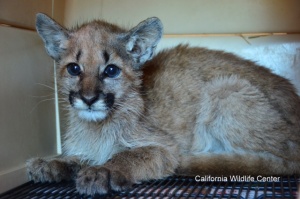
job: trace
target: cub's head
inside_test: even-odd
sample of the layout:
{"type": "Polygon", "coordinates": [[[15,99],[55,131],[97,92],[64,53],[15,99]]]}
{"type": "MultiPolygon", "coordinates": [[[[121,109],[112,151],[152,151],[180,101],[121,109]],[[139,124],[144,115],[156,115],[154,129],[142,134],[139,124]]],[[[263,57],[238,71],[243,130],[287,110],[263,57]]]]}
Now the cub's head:
{"type": "Polygon", "coordinates": [[[133,106],[139,106],[139,103],[135,102],[139,96],[139,87],[141,83],[141,68],[144,63],[151,58],[155,48],[162,35],[162,24],[158,18],[149,18],[142,22],[132,29],[128,31],[117,26],[101,21],[95,21],[85,24],[80,27],[70,30],[63,27],[50,18],[43,14],[37,14],[36,27],[39,34],[43,40],[48,54],[55,60],[57,67],[57,77],[62,93],[67,97],[70,104],[70,109],[79,117],[84,120],[96,122],[104,120],[110,115],[119,110],[124,110],[133,106]]]}

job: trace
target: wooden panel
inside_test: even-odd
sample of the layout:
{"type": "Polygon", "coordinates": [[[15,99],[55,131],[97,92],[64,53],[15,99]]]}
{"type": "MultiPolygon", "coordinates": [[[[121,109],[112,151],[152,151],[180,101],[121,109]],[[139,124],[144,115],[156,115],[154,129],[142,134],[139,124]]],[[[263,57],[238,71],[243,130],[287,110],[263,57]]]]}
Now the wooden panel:
{"type": "Polygon", "coordinates": [[[64,19],[66,6],[66,1],[64,0],[53,0],[53,16],[52,16],[58,23],[62,24],[64,23],[64,19]]]}
{"type": "Polygon", "coordinates": [[[121,0],[91,0],[87,1],[75,0],[66,0],[68,6],[66,6],[65,24],[69,26],[96,18],[102,18],[112,22],[131,27],[146,18],[153,16],[157,16],[163,21],[166,34],[217,33],[265,32],[300,32],[300,0],[253,0],[249,1],[243,0],[228,0],[224,1],[214,0],[190,0],[186,1],[178,0],[121,0]]]}
{"type": "Polygon", "coordinates": [[[44,1],[38,0],[0,0],[0,22],[15,25],[29,28],[34,29],[35,27],[35,16],[37,12],[42,12],[51,16],[52,14],[52,0],[42,0],[44,1]]]}

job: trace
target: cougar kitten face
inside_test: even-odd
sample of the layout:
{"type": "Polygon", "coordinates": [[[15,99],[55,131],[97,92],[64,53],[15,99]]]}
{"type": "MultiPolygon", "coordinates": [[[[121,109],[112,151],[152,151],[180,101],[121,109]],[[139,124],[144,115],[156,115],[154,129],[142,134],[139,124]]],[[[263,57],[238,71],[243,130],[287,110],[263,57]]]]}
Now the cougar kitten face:
{"type": "Polygon", "coordinates": [[[45,46],[48,53],[56,62],[58,66],[59,76],[58,80],[63,94],[65,94],[68,99],[72,109],[81,119],[89,121],[100,121],[112,115],[114,111],[119,111],[119,106],[125,105],[128,100],[133,101],[139,89],[141,82],[140,78],[141,74],[139,67],[152,56],[155,47],[162,35],[162,26],[160,21],[156,18],[149,18],[131,30],[127,31],[117,26],[101,21],[94,21],[72,30],[65,29],[45,15],[39,14],[37,18],[37,29],[45,43],[45,46]]]}
{"type": "Polygon", "coordinates": [[[122,93],[117,91],[120,89],[120,84],[122,85],[123,78],[122,69],[114,64],[101,64],[89,67],[83,62],[76,62],[78,63],[71,62],[63,67],[63,73],[65,73],[62,79],[65,83],[70,85],[70,87],[66,89],[65,93],[69,96],[68,98],[71,106],[77,111],[80,118],[85,119],[91,121],[97,121],[106,118],[109,112],[115,104],[115,96],[117,96],[118,100],[122,97],[122,93]]]}
{"type": "Polygon", "coordinates": [[[117,104],[125,98],[130,86],[134,86],[127,83],[129,77],[135,79],[135,74],[126,64],[120,60],[119,56],[106,49],[102,49],[101,47],[106,40],[99,35],[95,36],[89,34],[89,30],[93,27],[85,27],[80,34],[76,33],[71,34],[71,38],[68,44],[74,46],[70,49],[77,49],[74,51],[67,52],[64,58],[60,61],[61,81],[64,93],[68,96],[69,102],[72,107],[77,113],[80,118],[90,121],[97,121],[105,119],[117,104]]]}
{"type": "Polygon", "coordinates": [[[92,35],[88,34],[87,30],[81,30],[80,34],[72,33],[69,45],[73,45],[72,49],[76,46],[75,51],[67,52],[65,56],[60,62],[61,85],[63,88],[63,92],[68,96],[69,102],[72,107],[77,113],[80,118],[90,121],[97,121],[105,119],[117,104],[126,98],[126,93],[131,86],[135,87],[137,85],[129,85],[127,82],[129,77],[134,79],[136,75],[127,65],[127,63],[122,62],[118,55],[115,54],[106,49],[101,49],[101,43],[105,42],[101,35],[97,35],[97,38],[91,38],[92,35]]]}

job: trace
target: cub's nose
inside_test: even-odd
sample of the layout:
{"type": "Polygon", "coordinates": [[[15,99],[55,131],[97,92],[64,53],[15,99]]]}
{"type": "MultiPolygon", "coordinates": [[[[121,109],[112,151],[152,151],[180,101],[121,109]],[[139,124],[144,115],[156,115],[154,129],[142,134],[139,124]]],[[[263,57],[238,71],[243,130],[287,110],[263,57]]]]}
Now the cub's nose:
{"type": "Polygon", "coordinates": [[[96,102],[99,98],[99,94],[97,93],[93,95],[84,95],[80,94],[80,98],[81,98],[83,102],[89,106],[90,106],[96,102]]]}

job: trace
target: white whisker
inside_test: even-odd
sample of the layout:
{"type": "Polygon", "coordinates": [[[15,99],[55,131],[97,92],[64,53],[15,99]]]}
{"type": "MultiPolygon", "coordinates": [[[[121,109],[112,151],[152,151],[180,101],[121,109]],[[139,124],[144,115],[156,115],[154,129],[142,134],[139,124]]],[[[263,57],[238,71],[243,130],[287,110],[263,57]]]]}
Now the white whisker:
{"type": "Polygon", "coordinates": [[[46,95],[37,96],[35,95],[30,95],[30,97],[35,98],[43,98],[51,96],[55,95],[54,94],[53,92],[52,94],[46,95]]]}
{"type": "Polygon", "coordinates": [[[32,113],[38,106],[39,105],[44,102],[49,101],[55,100],[55,98],[51,98],[49,99],[45,99],[38,102],[33,108],[30,112],[31,115],[32,113]]]}
{"type": "Polygon", "coordinates": [[[45,84],[39,83],[35,83],[38,85],[43,86],[52,90],[56,90],[54,88],[45,84]]]}

